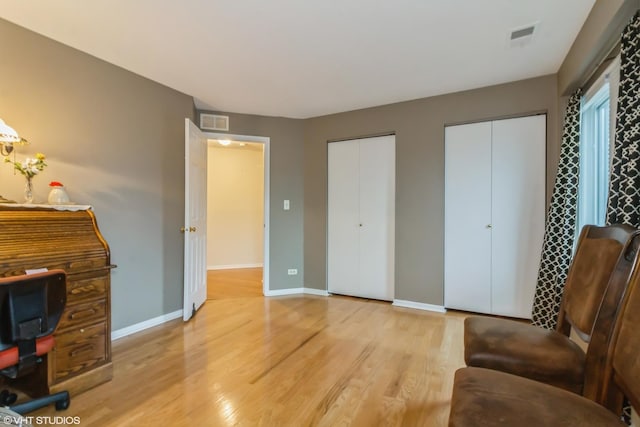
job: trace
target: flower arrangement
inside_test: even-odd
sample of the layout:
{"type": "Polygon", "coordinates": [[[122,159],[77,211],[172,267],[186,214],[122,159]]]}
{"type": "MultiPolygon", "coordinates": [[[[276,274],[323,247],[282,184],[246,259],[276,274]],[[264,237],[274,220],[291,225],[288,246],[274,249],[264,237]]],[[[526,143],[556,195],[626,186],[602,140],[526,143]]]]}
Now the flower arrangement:
{"type": "Polygon", "coordinates": [[[29,180],[43,170],[47,165],[44,160],[45,160],[45,155],[41,153],[36,153],[35,158],[26,158],[23,162],[13,161],[8,157],[5,157],[5,162],[14,164],[14,169],[18,171],[23,175],[29,180]]]}
{"type": "Polygon", "coordinates": [[[45,162],[45,155],[41,153],[36,153],[35,158],[26,158],[23,162],[13,161],[8,157],[5,157],[5,162],[13,164],[15,170],[19,171],[26,179],[26,184],[24,193],[25,203],[31,203],[33,199],[33,189],[32,178],[39,173],[42,172],[47,165],[45,162]]]}

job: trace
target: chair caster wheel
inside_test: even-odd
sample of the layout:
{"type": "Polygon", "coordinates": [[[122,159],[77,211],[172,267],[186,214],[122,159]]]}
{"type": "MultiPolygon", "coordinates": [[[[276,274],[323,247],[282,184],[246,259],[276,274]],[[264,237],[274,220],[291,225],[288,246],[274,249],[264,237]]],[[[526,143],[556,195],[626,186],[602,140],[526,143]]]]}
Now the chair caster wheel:
{"type": "Polygon", "coordinates": [[[57,411],[66,410],[70,405],[70,400],[68,397],[67,399],[60,401],[55,402],[55,408],[57,411]]]}
{"type": "Polygon", "coordinates": [[[3,390],[1,391],[0,392],[0,404],[3,406],[9,406],[15,403],[17,399],[17,395],[15,393],[11,393],[7,390],[3,390]]]}

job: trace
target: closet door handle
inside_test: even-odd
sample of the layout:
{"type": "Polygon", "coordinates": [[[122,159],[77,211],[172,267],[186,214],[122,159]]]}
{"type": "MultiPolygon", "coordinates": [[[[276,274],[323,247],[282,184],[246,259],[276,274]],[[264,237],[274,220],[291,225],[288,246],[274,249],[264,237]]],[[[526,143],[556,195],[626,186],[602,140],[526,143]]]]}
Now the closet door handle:
{"type": "Polygon", "coordinates": [[[492,229],[492,225],[490,224],[488,224],[484,227],[487,229],[492,229]]]}

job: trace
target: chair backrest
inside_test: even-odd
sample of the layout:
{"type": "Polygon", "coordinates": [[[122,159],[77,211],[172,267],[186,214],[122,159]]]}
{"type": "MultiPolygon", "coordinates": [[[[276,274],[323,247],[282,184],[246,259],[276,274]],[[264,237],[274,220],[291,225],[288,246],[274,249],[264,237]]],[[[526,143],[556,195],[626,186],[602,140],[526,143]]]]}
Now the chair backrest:
{"type": "Polygon", "coordinates": [[[617,261],[599,307],[590,338],[585,360],[583,396],[600,403],[603,402],[602,392],[607,388],[606,367],[611,364],[611,353],[614,342],[614,331],[618,320],[622,312],[621,308],[630,287],[632,278],[635,273],[640,267],[640,231],[635,231],[626,243],[617,261]]]}
{"type": "Polygon", "coordinates": [[[615,413],[620,414],[624,398],[625,396],[636,411],[640,413],[640,297],[640,268],[636,268],[632,275],[630,283],[620,309],[620,314],[616,323],[614,333],[614,344],[611,348],[610,355],[611,362],[605,369],[608,381],[608,386],[603,393],[603,404],[615,413]]]}
{"type": "Polygon", "coordinates": [[[35,340],[53,333],[62,315],[66,302],[66,276],[63,270],[52,270],[41,273],[0,278],[0,351],[16,346],[18,342],[24,341],[35,340]]]}
{"type": "Polygon", "coordinates": [[[625,225],[600,226],[587,225],[582,230],[579,238],[574,257],[569,270],[564,290],[556,330],[568,336],[573,328],[579,337],[585,341],[589,342],[599,308],[610,278],[625,244],[636,229],[625,225]]]}

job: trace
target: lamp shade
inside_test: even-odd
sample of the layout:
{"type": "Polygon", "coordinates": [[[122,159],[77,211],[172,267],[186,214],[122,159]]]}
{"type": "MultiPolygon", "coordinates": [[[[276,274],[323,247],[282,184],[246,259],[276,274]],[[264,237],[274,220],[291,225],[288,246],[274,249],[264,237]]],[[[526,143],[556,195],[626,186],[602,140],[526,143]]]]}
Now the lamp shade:
{"type": "Polygon", "coordinates": [[[14,129],[9,126],[0,118],[0,143],[6,143],[10,144],[23,142],[23,140],[17,133],[14,129]]]}

